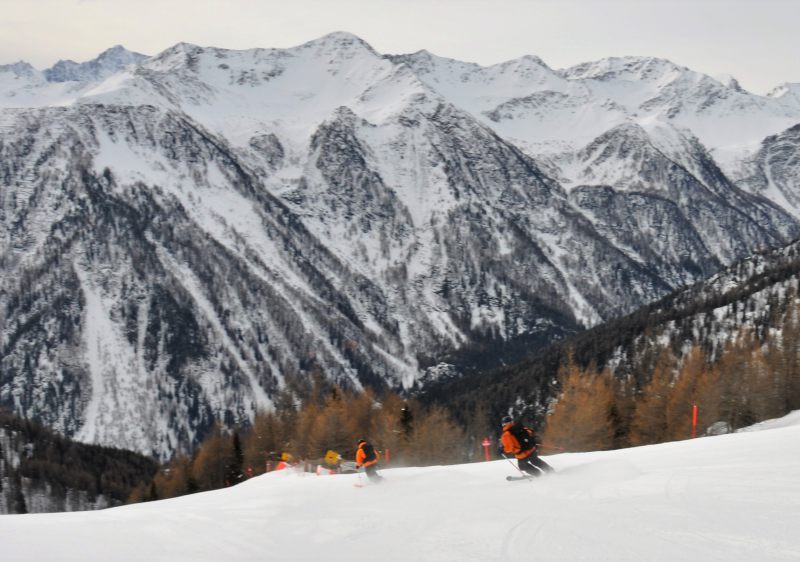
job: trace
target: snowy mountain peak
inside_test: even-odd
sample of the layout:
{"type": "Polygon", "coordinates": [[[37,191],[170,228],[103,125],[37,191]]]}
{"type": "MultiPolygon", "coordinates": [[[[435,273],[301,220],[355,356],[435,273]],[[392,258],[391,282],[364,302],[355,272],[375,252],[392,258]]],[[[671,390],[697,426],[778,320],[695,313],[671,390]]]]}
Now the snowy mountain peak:
{"type": "Polygon", "coordinates": [[[681,67],[668,60],[655,57],[641,57],[630,56],[626,57],[611,57],[592,62],[583,63],[563,70],[562,74],[569,79],[576,80],[592,79],[602,81],[606,81],[616,79],[649,82],[659,80],[669,74],[676,74],[689,71],[685,67],[681,67]]]}
{"type": "Polygon", "coordinates": [[[742,93],[746,93],[746,91],[740,84],[736,78],[729,74],[722,74],[714,76],[714,78],[728,88],[736,91],[742,93]]]}
{"type": "Polygon", "coordinates": [[[516,60],[521,60],[528,61],[534,64],[545,67],[550,68],[539,56],[527,54],[522,56],[521,58],[516,60]]]}
{"type": "Polygon", "coordinates": [[[422,49],[412,53],[405,55],[397,55],[400,56],[414,57],[423,58],[431,58],[435,56],[435,55],[426,49],[422,49]]]}
{"type": "Polygon", "coordinates": [[[655,121],[641,123],[627,122],[614,127],[601,135],[577,153],[579,165],[574,171],[579,172],[570,178],[570,183],[581,185],[608,185],[618,189],[633,189],[641,191],[652,191],[667,190],[659,178],[660,172],[652,172],[658,169],[669,170],[673,164],[671,158],[678,158],[682,155],[692,155],[695,150],[693,139],[669,124],[655,121]]]}
{"type": "Polygon", "coordinates": [[[122,70],[129,65],[139,62],[149,57],[140,53],[129,51],[119,44],[104,51],[94,59],[82,63],[78,63],[71,60],[60,60],[50,68],[44,71],[44,75],[49,82],[83,82],[100,81],[122,70]]]}
{"type": "Polygon", "coordinates": [[[178,53],[182,54],[193,53],[204,49],[198,45],[192,43],[184,42],[180,42],[168,48],[163,51],[155,58],[160,58],[164,56],[168,56],[174,53],[178,53]]]}
{"type": "Polygon", "coordinates": [[[766,96],[788,102],[800,107],[800,83],[791,83],[787,82],[782,84],[781,84],[769,92],[766,96]]]}
{"type": "Polygon", "coordinates": [[[18,78],[32,78],[40,74],[31,64],[21,60],[15,63],[4,65],[0,65],[0,73],[9,73],[18,78]]]}
{"type": "Polygon", "coordinates": [[[178,70],[184,68],[194,68],[194,62],[197,56],[206,51],[204,48],[194,44],[184,42],[180,42],[159,53],[145,62],[143,66],[148,69],[161,72],[178,70]]]}
{"type": "Polygon", "coordinates": [[[473,63],[448,58],[437,55],[427,50],[423,49],[413,53],[397,55],[389,55],[386,57],[396,63],[404,63],[414,70],[414,72],[421,76],[437,73],[440,69],[446,69],[452,72],[467,73],[477,71],[481,69],[480,65],[473,63]]]}
{"type": "Polygon", "coordinates": [[[589,162],[594,166],[598,167],[598,160],[607,161],[611,155],[624,155],[623,160],[639,153],[643,150],[651,150],[652,143],[647,131],[639,124],[631,122],[626,122],[610,129],[601,135],[581,150],[578,154],[582,161],[589,162]]]}
{"type": "Polygon", "coordinates": [[[525,55],[525,56],[507,61],[488,67],[482,69],[484,73],[494,78],[499,77],[504,77],[517,80],[527,85],[534,86],[541,84],[551,83],[555,80],[561,79],[556,72],[537,56],[531,55],[525,55]]]}
{"type": "Polygon", "coordinates": [[[115,61],[146,58],[146,55],[130,51],[120,44],[118,44],[105,50],[95,60],[106,62],[111,62],[115,61]]]}
{"type": "Polygon", "coordinates": [[[545,69],[552,72],[554,70],[539,57],[535,55],[524,55],[524,56],[506,61],[493,66],[501,68],[511,67],[537,69],[545,69]]]}
{"type": "Polygon", "coordinates": [[[337,31],[322,36],[318,38],[305,43],[294,49],[306,50],[313,49],[319,54],[325,53],[332,55],[340,56],[345,53],[352,54],[365,51],[375,56],[379,56],[377,52],[365,41],[359,37],[351,33],[342,31],[337,31]]]}
{"type": "Polygon", "coordinates": [[[488,66],[441,57],[423,50],[412,54],[386,57],[396,63],[407,65],[425,85],[455,105],[474,114],[486,115],[496,123],[514,114],[526,112],[530,108],[539,108],[544,102],[538,97],[556,94],[569,88],[569,83],[538,57],[530,55],[488,66]]]}
{"type": "Polygon", "coordinates": [[[406,63],[419,74],[438,74],[432,78],[439,83],[444,80],[444,75],[453,75],[463,82],[479,80],[483,82],[491,81],[502,75],[517,75],[521,79],[543,74],[557,74],[542,59],[534,55],[525,55],[518,58],[487,66],[483,66],[476,63],[463,61],[440,56],[425,50],[421,50],[410,54],[389,56],[392,61],[406,63]]]}
{"type": "Polygon", "coordinates": [[[22,92],[39,87],[46,83],[43,74],[28,63],[23,61],[5,65],[0,65],[0,106],[3,106],[2,97],[7,96],[10,101],[9,105],[13,106],[20,105],[15,96],[15,92],[22,92]]]}

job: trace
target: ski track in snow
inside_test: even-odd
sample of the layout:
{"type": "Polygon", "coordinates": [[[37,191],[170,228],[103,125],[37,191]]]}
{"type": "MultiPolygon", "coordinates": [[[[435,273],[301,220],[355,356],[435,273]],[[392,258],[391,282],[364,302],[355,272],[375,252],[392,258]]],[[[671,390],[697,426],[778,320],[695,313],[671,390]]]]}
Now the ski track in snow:
{"type": "Polygon", "coordinates": [[[547,458],[559,473],[533,481],[506,482],[504,477],[515,470],[505,461],[421,468],[382,469],[386,484],[354,488],[360,475],[320,476],[284,471],[258,477],[230,489],[100,511],[41,515],[3,516],[0,520],[4,562],[100,560],[104,561],[199,562],[285,560],[497,561],[563,560],[620,561],[787,561],[800,559],[800,448],[800,412],[754,427],[749,432],[614,451],[555,455],[547,458]]]}

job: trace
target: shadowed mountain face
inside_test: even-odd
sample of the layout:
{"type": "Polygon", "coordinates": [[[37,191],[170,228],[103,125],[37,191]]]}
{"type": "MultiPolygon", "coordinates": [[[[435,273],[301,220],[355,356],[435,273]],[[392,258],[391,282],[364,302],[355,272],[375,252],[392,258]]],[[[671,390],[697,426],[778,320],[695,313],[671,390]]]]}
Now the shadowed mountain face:
{"type": "MultiPolygon", "coordinates": [[[[684,367],[700,356],[727,381],[709,391],[709,397],[724,391],[724,403],[741,405],[740,409],[715,410],[718,418],[706,413],[706,425],[721,421],[735,428],[737,424],[747,424],[767,413],[793,411],[800,407],[800,365],[797,352],[800,345],[800,315],[798,311],[800,283],[800,240],[785,246],[756,254],[720,270],[711,277],[640,308],[630,314],[610,320],[537,350],[518,363],[494,369],[473,372],[460,377],[442,376],[421,387],[417,397],[423,401],[445,405],[464,425],[474,424],[474,411],[489,412],[489,419],[501,418],[512,407],[519,417],[534,420],[543,426],[557,396],[564,390],[554,373],[570,364],[588,372],[607,371],[639,398],[665,361],[675,366],[674,388],[684,384],[698,384],[684,367]]],[[[694,396],[699,401],[709,398],[701,393],[694,396]]]]}
{"type": "Polygon", "coordinates": [[[706,114],[722,100],[736,97],[742,112],[761,111],[791,119],[793,106],[781,97],[763,98],[709,83],[690,71],[662,63],[605,71],[587,68],[556,72],[532,56],[487,69],[423,54],[385,58],[353,35],[333,34],[293,49],[232,51],[181,44],[147,60],[113,48],[84,69],[103,68],[103,72],[60,73],[58,81],[20,63],[0,69],[0,169],[0,404],[84,441],[111,444],[165,457],[195,444],[215,420],[242,424],[287,388],[302,395],[315,373],[348,387],[408,387],[425,374],[504,362],[550,341],[637,308],[762,248],[780,246],[800,234],[797,220],[760,188],[734,185],[716,162],[706,129],[696,133],[677,121],[690,112],[706,114]],[[595,110],[594,122],[567,139],[577,104],[595,110]],[[561,115],[565,126],[549,138],[546,120],[561,115]],[[692,101],[679,105],[683,85],[692,101]],[[700,111],[698,87],[708,95],[700,111]]]}
{"type": "Polygon", "coordinates": [[[741,178],[740,182],[742,186],[771,200],[789,209],[795,217],[800,216],[800,123],[778,134],[767,137],[761,144],[757,153],[746,160],[742,167],[741,178]]]}
{"type": "Polygon", "coordinates": [[[127,51],[123,46],[118,45],[101,53],[97,58],[80,64],[69,60],[60,60],[52,67],[44,71],[45,78],[50,82],[85,82],[100,81],[121,71],[128,66],[139,62],[149,57],[143,54],[127,51]]]}

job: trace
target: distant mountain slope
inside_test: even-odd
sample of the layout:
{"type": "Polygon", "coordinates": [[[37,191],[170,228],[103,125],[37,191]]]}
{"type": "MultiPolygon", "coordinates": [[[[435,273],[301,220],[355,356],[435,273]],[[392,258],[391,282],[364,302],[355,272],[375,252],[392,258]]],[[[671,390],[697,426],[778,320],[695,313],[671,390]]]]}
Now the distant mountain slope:
{"type": "Polygon", "coordinates": [[[464,371],[510,363],[528,351],[633,310],[765,248],[779,247],[800,236],[796,212],[749,181],[736,186],[725,172],[745,165],[740,149],[757,159],[758,143],[800,121],[800,107],[788,88],[771,96],[757,96],[657,58],[610,59],[556,72],[534,56],[486,67],[421,54],[384,56],[352,34],[334,33],[289,49],[225,50],[180,43],[148,59],[117,46],[86,63],[61,63],[43,73],[22,62],[0,67],[0,321],[0,404],[84,441],[119,445],[164,458],[194,446],[215,421],[245,424],[284,389],[302,397],[316,373],[346,387],[410,388],[428,372],[464,371]]]}
{"type": "Polygon", "coordinates": [[[537,351],[517,364],[490,372],[483,371],[463,377],[442,378],[424,386],[422,395],[426,400],[447,404],[456,415],[464,415],[482,406],[497,416],[511,407],[541,421],[552,397],[558,371],[571,357],[580,367],[609,368],[614,375],[622,379],[635,378],[640,385],[649,381],[640,377],[651,375],[659,350],[668,349],[679,359],[694,345],[700,346],[710,359],[718,358],[731,338],[748,331],[761,341],[780,347],[786,322],[797,326],[800,307],[800,241],[785,247],[756,255],[721,271],[707,280],[645,306],[633,313],[610,321],[537,351]]]}
{"type": "Polygon", "coordinates": [[[746,188],[767,198],[788,209],[796,216],[800,215],[800,123],[778,134],[770,136],[763,140],[758,152],[745,161],[742,167],[739,183],[746,188]]]}
{"type": "Polygon", "coordinates": [[[130,52],[119,44],[101,53],[97,58],[80,64],[70,60],[60,60],[52,67],[44,71],[45,78],[50,82],[79,82],[100,81],[121,71],[127,66],[140,62],[148,57],[140,53],[130,52]]]}

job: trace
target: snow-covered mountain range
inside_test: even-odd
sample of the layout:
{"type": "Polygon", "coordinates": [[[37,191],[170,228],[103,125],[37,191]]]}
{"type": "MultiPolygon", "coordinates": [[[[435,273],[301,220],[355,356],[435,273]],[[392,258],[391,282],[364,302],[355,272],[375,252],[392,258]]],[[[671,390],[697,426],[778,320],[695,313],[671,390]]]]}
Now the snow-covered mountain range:
{"type": "Polygon", "coordinates": [[[116,46],[88,63],[61,62],[43,73],[22,62],[0,68],[0,403],[79,439],[165,455],[192,445],[216,419],[237,424],[269,404],[283,387],[301,393],[315,372],[347,386],[386,385],[405,388],[456,351],[519,342],[530,348],[637,308],[759,250],[781,246],[800,235],[800,194],[794,165],[800,119],[800,85],[786,84],[764,97],[660,59],[636,57],[604,60],[556,71],[534,56],[485,67],[427,54],[383,56],[352,34],[334,33],[294,48],[236,51],[179,44],[149,59],[116,46]]]}

